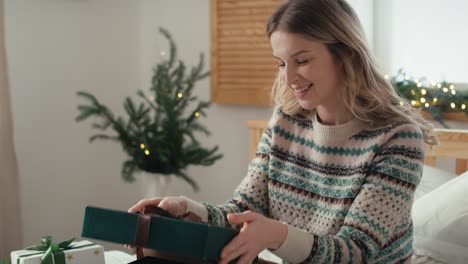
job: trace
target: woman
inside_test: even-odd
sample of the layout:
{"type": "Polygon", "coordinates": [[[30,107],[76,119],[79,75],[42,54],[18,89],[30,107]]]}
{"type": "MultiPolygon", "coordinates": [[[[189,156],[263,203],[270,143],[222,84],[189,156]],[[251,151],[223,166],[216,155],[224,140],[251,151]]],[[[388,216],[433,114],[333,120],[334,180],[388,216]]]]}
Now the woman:
{"type": "Polygon", "coordinates": [[[295,0],[284,3],[273,14],[267,23],[267,33],[280,71],[272,93],[277,106],[258,146],[256,156],[249,167],[248,174],[236,190],[234,199],[218,206],[193,201],[185,197],[171,197],[142,200],[128,211],[135,212],[150,204],[155,204],[176,216],[193,213],[206,222],[220,226],[242,225],[241,232],[221,252],[221,264],[238,258],[238,263],[250,263],[265,248],[290,263],[395,263],[410,262],[412,251],[412,228],[411,211],[414,191],[421,177],[424,154],[424,143],[437,144],[429,123],[412,111],[410,105],[401,101],[390,84],[378,70],[364,39],[363,31],[355,13],[345,0],[295,0]]]}

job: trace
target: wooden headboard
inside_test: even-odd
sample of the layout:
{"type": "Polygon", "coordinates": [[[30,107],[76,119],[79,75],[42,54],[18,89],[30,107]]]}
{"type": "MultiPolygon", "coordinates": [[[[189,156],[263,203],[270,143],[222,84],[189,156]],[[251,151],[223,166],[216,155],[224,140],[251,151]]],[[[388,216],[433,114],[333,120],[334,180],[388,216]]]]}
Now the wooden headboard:
{"type": "MultiPolygon", "coordinates": [[[[436,160],[437,158],[444,157],[451,158],[456,160],[456,166],[455,171],[457,175],[461,174],[468,170],[468,130],[438,129],[436,129],[435,132],[440,141],[440,145],[435,147],[426,146],[425,160],[425,164],[432,166],[435,166],[436,160]]],[[[249,155],[250,159],[253,159],[255,155],[257,145],[267,124],[267,121],[261,120],[251,120],[246,123],[249,130],[249,155]]]]}

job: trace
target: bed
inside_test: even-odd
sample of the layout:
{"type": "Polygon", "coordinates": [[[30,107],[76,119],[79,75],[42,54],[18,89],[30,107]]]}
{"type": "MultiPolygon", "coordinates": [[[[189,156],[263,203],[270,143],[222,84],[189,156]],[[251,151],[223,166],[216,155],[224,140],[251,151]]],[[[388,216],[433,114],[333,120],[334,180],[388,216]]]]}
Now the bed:
{"type": "MultiPolygon", "coordinates": [[[[426,145],[425,162],[422,179],[416,191],[412,214],[415,234],[414,239],[414,248],[413,263],[432,263],[436,264],[468,263],[468,199],[465,194],[468,190],[468,130],[435,129],[440,142],[439,146],[433,147],[426,145]],[[436,163],[439,158],[447,158],[455,160],[455,171],[448,171],[437,168],[436,163]]],[[[254,158],[257,145],[267,124],[265,120],[249,120],[247,124],[249,135],[249,155],[250,159],[254,158]]],[[[278,258],[266,251],[262,253],[262,257],[274,262],[280,263],[278,258]]]]}

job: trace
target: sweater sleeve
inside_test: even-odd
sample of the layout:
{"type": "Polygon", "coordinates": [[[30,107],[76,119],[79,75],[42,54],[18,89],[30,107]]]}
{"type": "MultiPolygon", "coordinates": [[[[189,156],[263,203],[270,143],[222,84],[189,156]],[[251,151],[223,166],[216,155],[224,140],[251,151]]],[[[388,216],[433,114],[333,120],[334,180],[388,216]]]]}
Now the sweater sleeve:
{"type": "Polygon", "coordinates": [[[280,248],[273,253],[292,263],[393,263],[406,261],[410,259],[412,252],[412,228],[411,211],[415,189],[421,178],[424,156],[424,146],[423,137],[419,129],[415,126],[407,124],[400,126],[377,152],[370,167],[366,178],[346,215],[342,226],[336,235],[317,235],[289,226],[287,238],[280,248]]]}
{"type": "Polygon", "coordinates": [[[267,188],[268,180],[268,167],[271,139],[271,125],[277,116],[274,114],[263,133],[256,150],[256,155],[249,165],[246,177],[242,181],[235,191],[234,198],[221,205],[214,205],[207,203],[200,203],[190,200],[187,207],[187,211],[191,211],[200,216],[202,220],[216,226],[227,227],[233,227],[226,218],[229,213],[240,213],[249,210],[268,216],[268,192],[267,188]]]}

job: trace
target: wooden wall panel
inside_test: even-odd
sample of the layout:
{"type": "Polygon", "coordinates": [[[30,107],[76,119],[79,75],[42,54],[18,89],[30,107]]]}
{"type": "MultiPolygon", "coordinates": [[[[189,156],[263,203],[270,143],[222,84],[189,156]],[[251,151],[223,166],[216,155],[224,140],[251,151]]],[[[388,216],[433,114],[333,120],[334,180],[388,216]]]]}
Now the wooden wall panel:
{"type": "Polygon", "coordinates": [[[211,102],[222,104],[253,105],[271,105],[270,91],[276,75],[277,69],[265,31],[266,21],[273,11],[283,0],[211,0],[211,102]]]}

